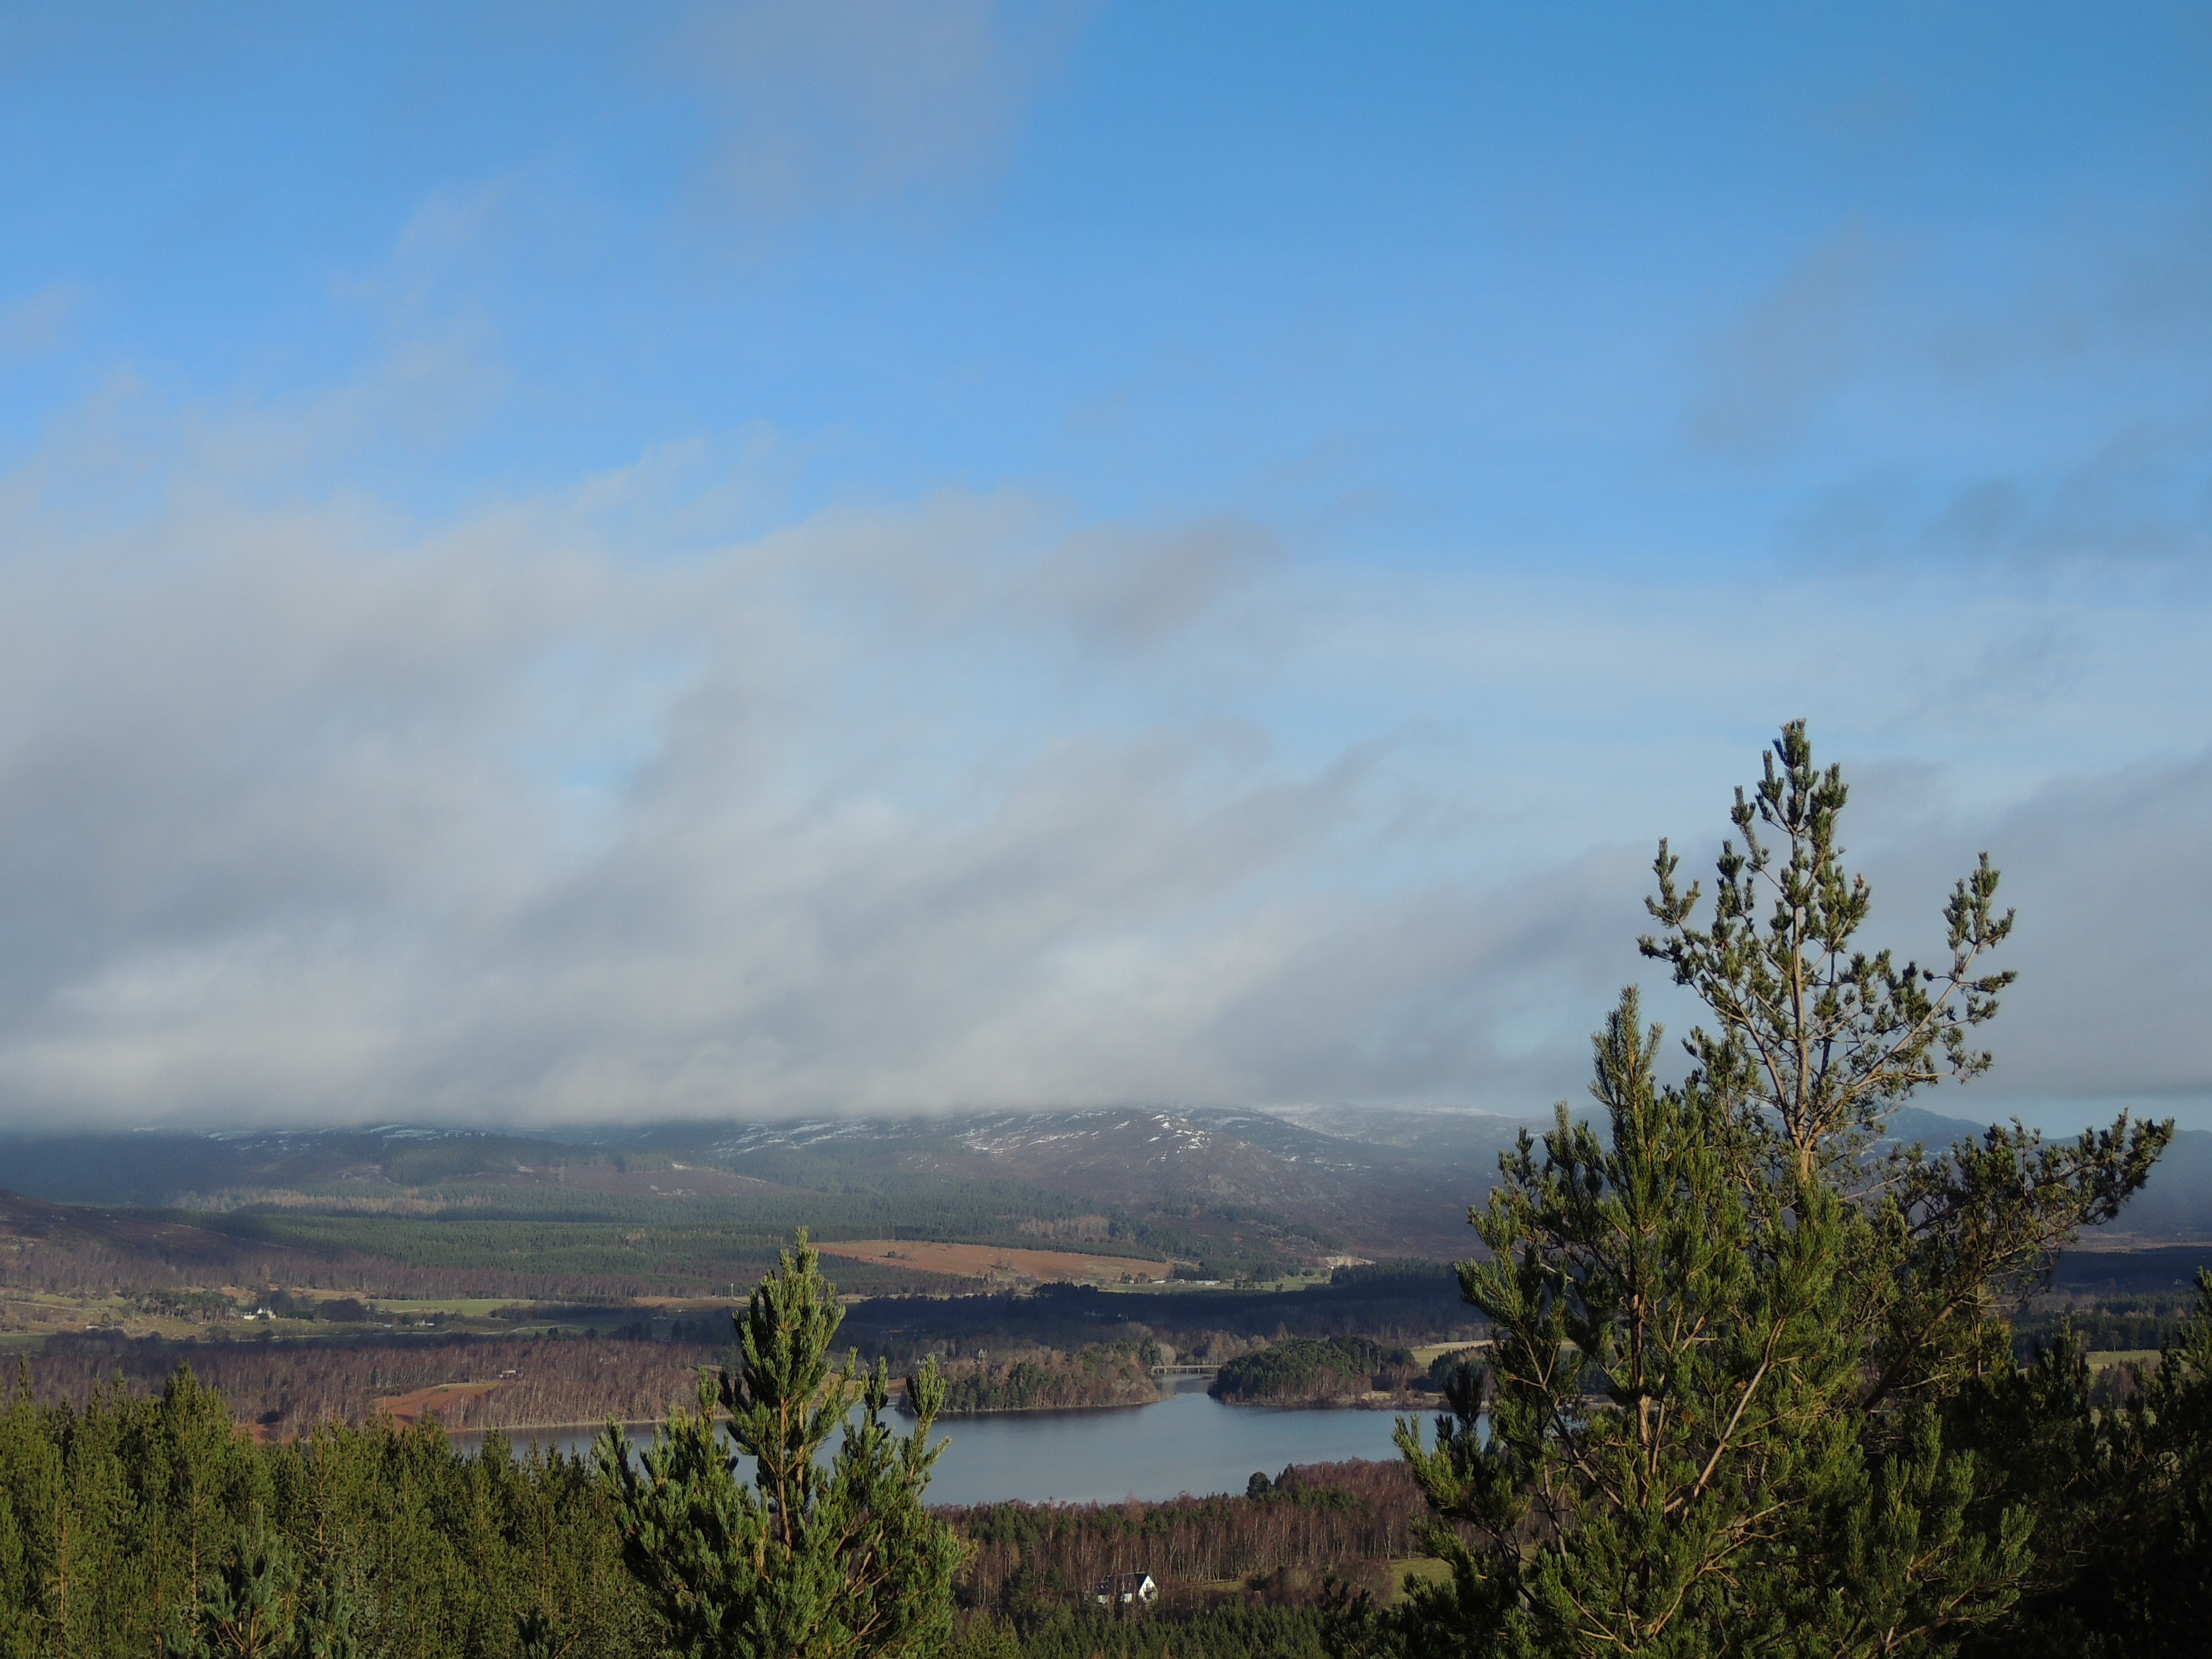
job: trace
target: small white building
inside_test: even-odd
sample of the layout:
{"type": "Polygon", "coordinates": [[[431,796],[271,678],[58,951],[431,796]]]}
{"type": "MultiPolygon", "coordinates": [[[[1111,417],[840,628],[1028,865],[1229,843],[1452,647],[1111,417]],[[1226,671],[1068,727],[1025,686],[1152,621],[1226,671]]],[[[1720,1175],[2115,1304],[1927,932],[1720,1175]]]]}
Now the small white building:
{"type": "Polygon", "coordinates": [[[1133,1572],[1114,1575],[1100,1581],[1095,1598],[1100,1605],[1109,1607],[1118,1605],[1148,1605],[1158,1598],[1158,1587],[1150,1572],[1133,1572]]]}

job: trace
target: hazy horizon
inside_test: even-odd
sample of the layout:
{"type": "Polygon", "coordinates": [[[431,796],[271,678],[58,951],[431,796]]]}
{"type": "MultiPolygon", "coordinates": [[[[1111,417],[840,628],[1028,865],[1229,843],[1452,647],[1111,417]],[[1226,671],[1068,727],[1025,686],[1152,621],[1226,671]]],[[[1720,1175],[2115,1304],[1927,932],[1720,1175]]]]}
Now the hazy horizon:
{"type": "MultiPolygon", "coordinates": [[[[1353,1120],[1469,1118],[1540,1127],[1552,1122],[1553,1106],[1527,1112],[1496,1111],[1480,1107],[1418,1103],[1386,1105],[1310,1103],[1201,1106],[1158,1102],[1130,1102],[1110,1104],[882,1109],[867,1112],[708,1113],[685,1117],[501,1121],[469,1119],[396,1121],[341,1119],[236,1121],[211,1117],[86,1124],[14,1115],[0,1125],[0,1136],[41,1141],[149,1134],[240,1140],[323,1134],[437,1138],[452,1135],[542,1139],[552,1144],[607,1145],[614,1135],[641,1136],[690,1130],[972,1123],[980,1119],[1060,1119],[1130,1115],[1219,1120],[1255,1115],[1339,1139],[1358,1139],[1353,1120]]],[[[1897,1109],[1974,1127],[2011,1121],[2014,1113],[1973,1109],[1971,1097],[1954,1091],[1923,1093],[1897,1109]]],[[[2024,1118],[2025,1126],[2052,1137],[2070,1138],[2078,1127],[2108,1126],[2113,1115],[2124,1108],[2137,1120],[2160,1116],[2135,1102],[2079,1103],[2081,1123],[2024,1118]]],[[[1595,1117],[1597,1113],[1586,1097],[1565,1102],[1577,1117],[1595,1117]]]]}

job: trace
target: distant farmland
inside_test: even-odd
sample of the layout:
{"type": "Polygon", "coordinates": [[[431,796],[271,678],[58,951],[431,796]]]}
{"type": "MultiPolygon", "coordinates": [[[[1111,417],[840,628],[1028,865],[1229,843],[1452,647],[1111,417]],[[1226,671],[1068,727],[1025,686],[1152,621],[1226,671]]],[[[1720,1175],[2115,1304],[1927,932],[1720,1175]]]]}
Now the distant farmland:
{"type": "Polygon", "coordinates": [[[1127,1274],[1150,1280],[1163,1279],[1169,1271],[1167,1263],[1139,1258],[986,1245],[880,1240],[817,1241],[817,1248],[824,1255],[852,1259],[875,1267],[955,1277],[988,1279],[997,1274],[1011,1274],[1042,1281],[1085,1280],[1113,1283],[1127,1274]]]}

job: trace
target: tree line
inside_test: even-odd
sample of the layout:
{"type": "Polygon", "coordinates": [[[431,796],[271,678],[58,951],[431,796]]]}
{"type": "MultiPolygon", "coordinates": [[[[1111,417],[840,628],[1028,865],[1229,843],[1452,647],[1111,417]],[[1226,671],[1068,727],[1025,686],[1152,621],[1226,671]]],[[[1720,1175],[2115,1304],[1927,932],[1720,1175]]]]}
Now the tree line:
{"type": "Polygon", "coordinates": [[[1045,1285],[1029,1293],[996,1292],[942,1299],[872,1299],[853,1305],[843,1330],[866,1352],[884,1354],[895,1364],[917,1363],[925,1353],[972,1355],[976,1351],[1076,1350],[1101,1338],[1139,1343],[1152,1338],[1174,1348],[1178,1359],[1218,1364],[1265,1344],[1300,1337],[1358,1337],[1394,1346],[1444,1340],[1471,1341],[1488,1334],[1488,1322],[1462,1301],[1450,1268],[1431,1263],[1429,1272],[1415,1276],[1319,1285],[1286,1292],[1224,1290],[1140,1296],[1113,1293],[1086,1285],[1045,1285]]]}
{"type": "Polygon", "coordinates": [[[2017,1322],[2014,1334],[2014,1359],[2027,1365],[2069,1328],[2088,1352],[2140,1352],[2157,1350],[2179,1340],[2193,1310],[2193,1298],[2162,1296],[2113,1297],[2090,1307],[2034,1316],[2017,1322]]]}
{"type": "Polygon", "coordinates": [[[1185,1497],[1165,1503],[1075,1505],[1001,1503],[943,1511],[973,1547],[957,1589],[961,1604],[1005,1616],[1026,1630],[1040,1626],[1110,1573],[1151,1572],[1167,1587],[1243,1579],[1285,1569],[1328,1570],[1405,1558],[1421,1546],[1426,1512],[1419,1489],[1402,1463],[1346,1462],[1290,1467],[1273,1478],[1257,1474],[1247,1496],[1185,1497]]]}
{"type": "Polygon", "coordinates": [[[512,1455],[495,1438],[480,1456],[460,1456],[434,1424],[407,1430],[326,1423],[286,1445],[258,1446],[236,1432],[226,1402],[181,1370],[155,1396],[103,1385],[80,1409],[15,1395],[0,1413],[0,1651],[13,1656],[132,1656],[251,1651],[275,1655],[521,1655],[532,1650],[586,1656],[642,1656],[653,1650],[652,1614],[622,1564],[609,1495],[594,1471],[577,1459],[512,1455]]]}

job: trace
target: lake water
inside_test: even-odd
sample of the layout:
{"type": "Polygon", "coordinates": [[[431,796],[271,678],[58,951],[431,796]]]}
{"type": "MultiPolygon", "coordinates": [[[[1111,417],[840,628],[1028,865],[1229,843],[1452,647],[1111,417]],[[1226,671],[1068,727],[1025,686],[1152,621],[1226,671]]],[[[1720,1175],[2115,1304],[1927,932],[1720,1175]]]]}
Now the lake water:
{"type": "MultiPolygon", "coordinates": [[[[1243,1492],[1255,1471],[1277,1475],[1287,1464],[1396,1458],[1391,1412],[1350,1409],[1278,1410],[1223,1405],[1206,1394],[1204,1378],[1183,1378],[1170,1395],[1153,1405],[1088,1411],[998,1414],[942,1422],[937,1433],[951,1441],[937,1464],[927,1497],[933,1504],[963,1504],[1012,1499],[1075,1503],[1167,1499],[1187,1493],[1243,1492]]],[[[589,1450],[590,1431],[514,1431],[515,1443],[541,1437],[572,1452],[589,1450]]],[[[473,1446],[482,1437],[465,1434],[455,1439],[473,1446]]],[[[652,1431],[641,1429],[633,1441],[648,1443],[652,1431]]]]}

